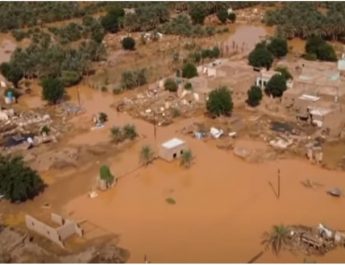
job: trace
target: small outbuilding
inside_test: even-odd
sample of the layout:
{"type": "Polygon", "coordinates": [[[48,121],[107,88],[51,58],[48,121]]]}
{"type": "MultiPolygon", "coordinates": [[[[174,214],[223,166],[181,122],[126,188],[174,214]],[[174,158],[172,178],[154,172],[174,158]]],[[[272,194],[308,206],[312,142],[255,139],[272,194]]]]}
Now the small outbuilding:
{"type": "Polygon", "coordinates": [[[171,161],[175,159],[180,157],[183,153],[183,152],[187,150],[187,146],[185,142],[183,140],[176,138],[174,138],[161,144],[159,152],[159,156],[163,159],[169,161],[171,161]]]}

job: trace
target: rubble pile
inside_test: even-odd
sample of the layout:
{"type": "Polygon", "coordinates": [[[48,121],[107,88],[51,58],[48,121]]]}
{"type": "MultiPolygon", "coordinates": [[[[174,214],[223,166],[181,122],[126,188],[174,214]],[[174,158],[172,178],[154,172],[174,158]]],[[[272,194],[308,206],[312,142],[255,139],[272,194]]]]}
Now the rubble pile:
{"type": "Polygon", "coordinates": [[[141,118],[149,122],[157,124],[159,126],[164,126],[172,123],[174,118],[181,116],[184,117],[189,117],[203,105],[190,93],[185,94],[181,97],[174,93],[160,89],[150,88],[143,93],[138,94],[131,98],[125,98],[115,106],[118,112],[128,112],[132,117],[141,118]]]}
{"type": "Polygon", "coordinates": [[[27,149],[39,144],[53,141],[55,142],[59,132],[52,126],[53,122],[49,114],[43,113],[36,111],[29,111],[17,113],[12,109],[7,110],[0,110],[0,141],[1,147],[7,150],[10,148],[14,150],[16,147],[27,149]],[[43,127],[49,128],[49,133],[42,133],[43,127]]]}
{"type": "Polygon", "coordinates": [[[324,255],[329,251],[339,246],[345,247],[345,234],[339,231],[333,230],[328,228],[321,224],[314,228],[298,225],[288,227],[289,231],[289,240],[288,242],[291,247],[296,250],[302,251],[306,254],[311,255],[324,255]]]}

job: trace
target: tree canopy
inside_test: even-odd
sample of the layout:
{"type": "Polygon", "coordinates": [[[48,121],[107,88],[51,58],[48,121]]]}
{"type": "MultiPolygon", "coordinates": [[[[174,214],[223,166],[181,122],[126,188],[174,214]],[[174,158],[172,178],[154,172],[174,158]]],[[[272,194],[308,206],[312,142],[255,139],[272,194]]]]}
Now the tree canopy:
{"type": "Polygon", "coordinates": [[[122,41],[122,45],[123,49],[128,50],[135,50],[135,44],[136,44],[134,39],[131,37],[125,37],[122,41]]]}
{"type": "Polygon", "coordinates": [[[224,23],[222,24],[226,23],[226,22],[228,18],[228,13],[226,8],[224,7],[222,8],[220,8],[217,12],[217,17],[221,23],[224,23]]]}
{"type": "Polygon", "coordinates": [[[170,78],[169,78],[165,80],[164,84],[164,88],[169,91],[172,92],[176,92],[178,88],[177,83],[175,82],[176,81],[170,78]]]}
{"type": "Polygon", "coordinates": [[[325,41],[319,36],[311,36],[307,41],[305,47],[305,51],[307,55],[307,58],[314,58],[318,59],[322,61],[336,61],[337,57],[335,52],[332,46],[325,41]]]}
{"type": "Polygon", "coordinates": [[[274,97],[281,97],[287,88],[286,81],[285,77],[283,75],[279,74],[275,74],[275,75],[271,77],[271,78],[268,82],[265,89],[266,94],[271,96],[274,97]]]}
{"type": "Polygon", "coordinates": [[[285,56],[288,52],[288,46],[287,41],[288,40],[277,37],[273,37],[275,38],[272,38],[267,46],[267,48],[275,57],[279,58],[285,56]]]}
{"type": "Polygon", "coordinates": [[[43,190],[45,185],[41,178],[37,173],[29,167],[25,165],[22,158],[17,156],[12,157],[0,155],[0,194],[4,195],[6,199],[10,200],[12,202],[23,201],[34,198],[37,195],[43,190]]]}
{"type": "Polygon", "coordinates": [[[182,72],[182,77],[187,78],[192,78],[196,76],[198,76],[197,69],[195,65],[191,63],[187,63],[183,65],[182,72]]]}
{"type": "Polygon", "coordinates": [[[273,62],[273,56],[269,50],[267,49],[265,45],[257,45],[254,50],[250,53],[248,58],[249,62],[249,64],[255,67],[264,67],[268,69],[270,68],[273,62]]]}
{"type": "Polygon", "coordinates": [[[206,105],[207,110],[211,115],[218,116],[225,115],[227,116],[231,114],[233,108],[233,104],[230,90],[226,87],[224,86],[216,89],[210,92],[206,105]]]}
{"type": "Polygon", "coordinates": [[[42,93],[43,99],[48,101],[50,103],[55,104],[62,99],[65,94],[65,90],[63,82],[60,79],[49,77],[42,80],[42,86],[43,88],[42,93]]]}
{"type": "Polygon", "coordinates": [[[247,92],[247,95],[248,97],[246,101],[249,106],[254,107],[258,106],[259,105],[263,95],[262,96],[262,91],[260,87],[256,86],[252,86],[247,92]]]}
{"type": "Polygon", "coordinates": [[[8,81],[12,82],[17,89],[19,81],[24,77],[24,74],[21,68],[16,65],[12,63],[3,63],[2,65],[1,63],[0,70],[1,72],[8,81]]]}
{"type": "Polygon", "coordinates": [[[265,23],[270,26],[274,25],[278,25],[278,32],[285,37],[288,38],[298,37],[304,39],[316,35],[329,40],[340,40],[344,38],[345,28],[339,26],[345,24],[345,5],[341,2],[283,2],[281,7],[273,10],[267,11],[264,18],[265,23]]]}
{"type": "Polygon", "coordinates": [[[107,187],[111,186],[114,182],[115,181],[116,181],[115,177],[113,176],[108,166],[106,165],[102,165],[100,168],[100,178],[105,181],[107,187]]]}
{"type": "Polygon", "coordinates": [[[205,19],[207,15],[207,11],[205,9],[203,5],[205,5],[202,3],[197,3],[195,6],[190,9],[189,14],[194,24],[203,24],[205,19]]]}

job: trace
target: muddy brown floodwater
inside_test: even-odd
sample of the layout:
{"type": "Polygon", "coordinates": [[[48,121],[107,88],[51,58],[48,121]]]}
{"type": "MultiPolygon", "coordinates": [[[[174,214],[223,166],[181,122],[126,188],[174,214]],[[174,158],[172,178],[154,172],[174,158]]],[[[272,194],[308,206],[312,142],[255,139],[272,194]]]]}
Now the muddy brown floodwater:
{"type": "Polygon", "coordinates": [[[230,36],[227,42],[230,47],[233,48],[233,44],[237,45],[240,50],[243,46],[244,52],[248,52],[252,50],[258,42],[264,38],[267,34],[267,30],[263,27],[262,26],[242,25],[237,25],[234,34],[230,36]]]}
{"type": "MultiPolygon", "coordinates": [[[[334,186],[345,187],[345,174],[341,172],[327,171],[311,165],[303,160],[284,160],[259,164],[248,164],[235,157],[231,153],[217,149],[212,143],[206,143],[178,134],[179,129],[192,121],[181,121],[167,127],[158,129],[157,143],[175,136],[185,139],[196,157],[191,169],[182,169],[177,163],[168,163],[158,160],[149,166],[127,174],[139,165],[139,150],[143,144],[148,143],[154,146],[153,131],[152,125],[140,120],[133,119],[126,114],[119,114],[108,106],[115,100],[113,96],[84,89],[81,102],[92,112],[103,111],[107,112],[110,119],[108,127],[114,124],[121,125],[128,122],[135,124],[140,134],[146,136],[141,138],[133,145],[115,158],[110,157],[103,161],[109,164],[113,172],[121,177],[116,187],[94,199],[89,199],[86,193],[72,200],[64,206],[64,211],[71,213],[74,219],[86,219],[110,232],[120,235],[120,246],[129,249],[131,253],[130,262],[142,262],[145,254],[154,262],[247,262],[261,250],[262,233],[276,224],[300,224],[314,226],[321,222],[335,229],[344,229],[345,217],[342,210],[345,206],[345,200],[330,197],[325,193],[326,189],[334,186]],[[281,197],[278,201],[267,182],[275,183],[278,167],[281,172],[281,197]],[[325,185],[317,190],[307,189],[300,183],[307,178],[325,185]],[[176,205],[167,204],[165,200],[170,197],[176,200],[176,205]]],[[[95,143],[109,140],[109,127],[95,131],[90,131],[71,140],[73,144],[95,143]]],[[[265,252],[258,261],[263,262],[302,262],[305,257],[301,254],[297,256],[283,251],[277,258],[270,252],[265,252]]],[[[345,249],[339,249],[329,253],[323,257],[311,257],[316,261],[345,262],[345,249]]]]}
{"type": "MultiPolygon", "coordinates": [[[[108,113],[109,120],[104,128],[93,131],[89,130],[66,140],[67,144],[75,146],[92,145],[109,142],[109,128],[113,125],[121,126],[127,123],[135,124],[140,135],[139,139],[122,152],[105,158],[100,157],[99,163],[109,164],[113,173],[121,178],[115,187],[91,200],[87,195],[100,166],[92,161],[73,176],[49,187],[44,194],[32,202],[32,210],[46,199],[56,197],[54,202],[59,200],[63,202],[62,208],[64,213],[69,213],[74,220],[87,220],[109,232],[120,235],[120,246],[129,250],[131,254],[129,262],[143,262],[145,254],[153,262],[247,262],[264,249],[260,244],[263,232],[278,224],[298,224],[314,226],[321,222],[335,229],[344,229],[345,217],[343,210],[345,206],[345,198],[334,198],[327,195],[325,189],[335,186],[345,189],[345,173],[325,170],[311,165],[306,161],[293,159],[257,164],[249,164],[233,156],[231,152],[217,149],[213,142],[206,143],[180,134],[180,129],[203,117],[179,121],[167,127],[158,127],[156,144],[176,136],[186,140],[195,157],[194,163],[190,169],[182,169],[177,162],[169,163],[159,160],[145,168],[133,171],[139,164],[139,150],[145,144],[155,145],[152,125],[144,121],[131,118],[128,114],[118,113],[110,105],[123,97],[97,91],[81,85],[79,88],[81,104],[87,111],[71,121],[78,126],[87,126],[93,115],[101,111],[108,113]],[[281,172],[281,198],[277,200],[268,182],[275,184],[278,167],[281,172]],[[324,185],[316,189],[307,189],[300,183],[307,178],[324,185]],[[173,205],[166,203],[166,198],[172,198],[177,202],[173,205]],[[74,190],[78,190],[77,196],[74,190]]],[[[239,26],[232,39],[247,43],[249,47],[255,44],[260,36],[265,34],[264,30],[258,32],[253,26],[239,26]]],[[[267,251],[256,261],[261,262],[303,262],[304,255],[281,252],[278,257],[267,251]]],[[[307,258],[321,262],[345,262],[345,250],[339,248],[322,257],[313,257],[307,258]]],[[[77,87],[68,89],[72,102],[77,102],[77,87]]],[[[35,208],[37,212],[42,211],[39,206],[35,208]]],[[[53,203],[54,208],[59,207],[53,203]]]]}

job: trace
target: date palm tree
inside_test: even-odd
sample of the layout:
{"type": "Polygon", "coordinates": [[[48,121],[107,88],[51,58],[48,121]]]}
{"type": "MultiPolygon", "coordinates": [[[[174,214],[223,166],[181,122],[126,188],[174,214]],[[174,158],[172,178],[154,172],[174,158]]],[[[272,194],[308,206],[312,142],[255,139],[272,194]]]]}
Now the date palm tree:
{"type": "Polygon", "coordinates": [[[182,153],[180,162],[181,166],[186,167],[184,168],[188,168],[192,165],[191,164],[193,157],[191,150],[186,150],[182,153]]]}
{"type": "Polygon", "coordinates": [[[266,248],[267,249],[271,248],[272,252],[276,255],[278,255],[283,246],[287,244],[288,243],[289,235],[289,230],[286,226],[282,225],[274,225],[271,231],[269,232],[264,233],[264,238],[262,242],[263,246],[264,244],[266,248]]]}
{"type": "Polygon", "coordinates": [[[146,166],[153,161],[154,157],[154,152],[150,146],[148,145],[144,145],[146,146],[143,146],[140,152],[140,160],[142,164],[146,166]]]}

